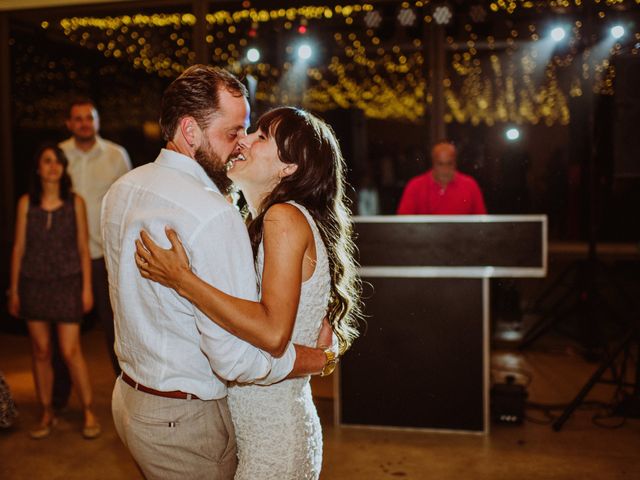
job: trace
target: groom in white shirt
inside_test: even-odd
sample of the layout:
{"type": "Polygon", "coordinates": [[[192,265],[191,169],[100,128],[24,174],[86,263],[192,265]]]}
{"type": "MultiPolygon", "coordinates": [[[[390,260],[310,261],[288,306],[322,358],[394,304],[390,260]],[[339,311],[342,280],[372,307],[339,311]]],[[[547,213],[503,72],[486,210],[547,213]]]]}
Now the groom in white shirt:
{"type": "Polygon", "coordinates": [[[134,262],[135,240],[143,228],[156,239],[165,239],[164,228],[168,225],[177,231],[189,254],[193,271],[204,280],[230,295],[257,301],[256,277],[248,234],[239,213],[223,196],[230,185],[224,166],[248,128],[249,110],[246,89],[234,76],[220,69],[197,64],[187,70],[169,86],[163,95],[160,124],[167,143],[155,162],[136,169],[121,177],[108,191],[102,206],[102,230],[115,322],[115,350],[123,372],[116,382],[112,404],[114,421],[119,435],[148,479],[232,479],[236,468],[236,448],[234,431],[226,401],[226,381],[272,384],[290,376],[321,372],[326,360],[324,350],[290,345],[282,357],[275,358],[227,332],[173,291],[141,277],[134,262]]]}

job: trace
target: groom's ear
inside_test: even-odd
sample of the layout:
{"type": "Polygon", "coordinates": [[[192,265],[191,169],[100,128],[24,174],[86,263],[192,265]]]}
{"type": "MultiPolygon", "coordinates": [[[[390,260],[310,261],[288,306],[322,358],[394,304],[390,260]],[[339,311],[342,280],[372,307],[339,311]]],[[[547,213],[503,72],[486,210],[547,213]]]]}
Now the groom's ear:
{"type": "Polygon", "coordinates": [[[196,121],[193,117],[189,116],[185,116],[180,120],[179,125],[179,129],[181,134],[191,148],[198,148],[201,140],[200,136],[202,133],[196,121]]]}
{"type": "Polygon", "coordinates": [[[291,175],[297,171],[299,165],[291,163],[293,164],[285,164],[285,165],[281,171],[280,177],[281,179],[291,175]]]}

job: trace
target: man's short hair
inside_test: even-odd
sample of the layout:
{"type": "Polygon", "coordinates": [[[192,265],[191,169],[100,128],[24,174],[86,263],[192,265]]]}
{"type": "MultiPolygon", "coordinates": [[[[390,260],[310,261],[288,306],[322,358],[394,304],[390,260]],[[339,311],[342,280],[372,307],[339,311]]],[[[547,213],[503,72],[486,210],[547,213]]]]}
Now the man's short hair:
{"type": "Polygon", "coordinates": [[[67,119],[71,118],[71,112],[73,108],[74,107],[80,105],[89,105],[94,109],[97,111],[97,109],[96,105],[94,101],[88,97],[76,97],[70,102],[67,113],[67,119]]]}
{"type": "Polygon", "coordinates": [[[457,149],[453,143],[453,142],[447,140],[443,140],[438,142],[433,146],[431,151],[432,155],[434,154],[436,150],[446,149],[447,150],[452,151],[454,155],[457,155],[457,149]]]}
{"type": "Polygon", "coordinates": [[[170,84],[163,94],[161,106],[160,126],[165,142],[173,139],[180,120],[187,115],[193,117],[201,128],[206,128],[211,120],[219,112],[219,93],[223,88],[233,95],[239,97],[248,97],[248,92],[245,86],[232,74],[220,68],[203,65],[193,65],[187,69],[176,79],[170,84]]]}

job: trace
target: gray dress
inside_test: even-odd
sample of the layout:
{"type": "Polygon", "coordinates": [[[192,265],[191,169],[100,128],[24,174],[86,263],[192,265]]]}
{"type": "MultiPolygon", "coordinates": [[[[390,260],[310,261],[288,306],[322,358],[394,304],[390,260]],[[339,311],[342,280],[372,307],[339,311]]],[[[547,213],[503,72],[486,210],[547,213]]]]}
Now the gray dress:
{"type": "Polygon", "coordinates": [[[76,217],[74,196],[72,195],[62,206],[52,211],[47,211],[36,205],[30,205],[27,214],[26,241],[25,250],[21,265],[18,291],[20,299],[20,317],[29,320],[37,320],[55,322],[80,322],[83,316],[82,297],[82,277],[80,257],[78,249],[76,217]]]}

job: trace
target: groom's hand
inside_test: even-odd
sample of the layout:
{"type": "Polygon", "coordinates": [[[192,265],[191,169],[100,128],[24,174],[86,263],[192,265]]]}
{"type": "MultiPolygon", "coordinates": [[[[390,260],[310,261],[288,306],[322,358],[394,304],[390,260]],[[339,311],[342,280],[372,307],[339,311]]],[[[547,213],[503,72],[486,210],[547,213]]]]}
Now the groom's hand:
{"type": "Polygon", "coordinates": [[[296,352],[296,359],[292,370],[287,378],[292,378],[310,375],[318,375],[322,373],[326,363],[326,357],[325,350],[321,348],[308,347],[296,344],[294,344],[296,352]]]}

